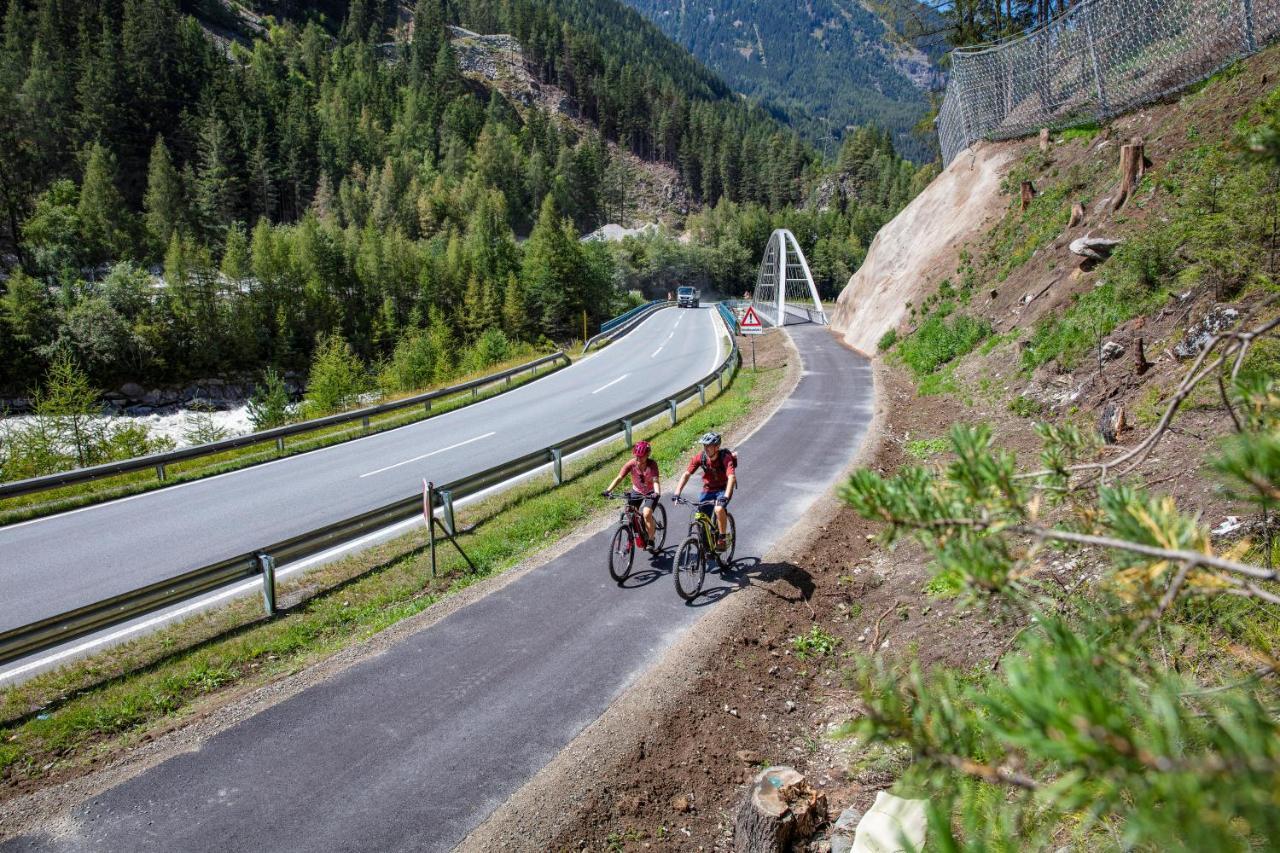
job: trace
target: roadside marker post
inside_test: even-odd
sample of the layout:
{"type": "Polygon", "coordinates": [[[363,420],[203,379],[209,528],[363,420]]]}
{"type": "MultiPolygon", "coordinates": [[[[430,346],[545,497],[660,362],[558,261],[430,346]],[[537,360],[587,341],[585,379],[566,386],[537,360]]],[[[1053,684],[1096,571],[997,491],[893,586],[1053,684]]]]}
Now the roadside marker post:
{"type": "Polygon", "coordinates": [[[752,347],[752,371],[756,370],[755,348],[754,337],[763,333],[762,322],[758,314],[754,311],[754,307],[749,305],[744,313],[743,317],[739,325],[741,334],[745,336],[751,337],[752,347]]]}

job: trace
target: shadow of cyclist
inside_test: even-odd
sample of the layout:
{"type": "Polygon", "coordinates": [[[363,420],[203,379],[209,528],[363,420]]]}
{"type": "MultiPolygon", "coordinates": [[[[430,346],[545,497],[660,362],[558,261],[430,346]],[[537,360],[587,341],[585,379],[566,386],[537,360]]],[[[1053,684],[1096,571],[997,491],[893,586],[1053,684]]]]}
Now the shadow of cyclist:
{"type": "Polygon", "coordinates": [[[784,562],[766,563],[756,556],[735,560],[733,564],[722,569],[709,571],[702,593],[690,602],[688,606],[701,607],[713,604],[731,594],[753,586],[758,586],[769,594],[791,603],[810,600],[814,593],[815,585],[811,576],[807,571],[793,564],[784,562]]]}
{"type": "MultiPolygon", "coordinates": [[[[640,568],[633,568],[631,575],[623,582],[619,586],[624,589],[634,589],[646,586],[663,577],[670,575],[674,560],[674,549],[668,548],[655,554],[644,554],[648,559],[648,565],[640,568]]],[[[642,555],[638,552],[636,558],[638,563],[642,555]]]]}

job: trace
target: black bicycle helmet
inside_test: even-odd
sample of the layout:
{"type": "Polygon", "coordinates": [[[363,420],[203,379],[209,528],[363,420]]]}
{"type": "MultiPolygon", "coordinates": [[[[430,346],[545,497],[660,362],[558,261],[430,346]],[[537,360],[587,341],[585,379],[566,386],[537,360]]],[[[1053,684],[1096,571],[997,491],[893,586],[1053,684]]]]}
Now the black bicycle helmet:
{"type": "Polygon", "coordinates": [[[713,431],[705,433],[701,438],[699,442],[703,445],[719,445],[721,442],[721,435],[713,431]]]}

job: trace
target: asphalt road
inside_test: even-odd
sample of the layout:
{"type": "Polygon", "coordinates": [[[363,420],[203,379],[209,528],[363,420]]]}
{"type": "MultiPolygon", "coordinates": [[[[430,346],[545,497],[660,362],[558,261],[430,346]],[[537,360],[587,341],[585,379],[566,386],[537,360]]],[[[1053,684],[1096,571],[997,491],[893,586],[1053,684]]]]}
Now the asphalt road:
{"type": "Polygon", "coordinates": [[[731,506],[739,525],[738,567],[723,577],[709,575],[705,594],[690,606],[677,599],[669,572],[671,541],[688,520],[685,508],[669,506],[668,555],[644,567],[621,589],[609,579],[604,561],[611,529],[590,538],[565,554],[372,658],[211,738],[197,751],[176,756],[73,810],[54,835],[19,838],[0,846],[0,851],[431,851],[449,850],[598,716],[675,638],[721,600],[771,569],[756,559],[802,516],[847,465],[873,417],[870,365],[818,326],[790,327],[806,368],[792,398],[739,448],[741,491],[731,506]]]}
{"type": "Polygon", "coordinates": [[[620,340],[568,368],[491,399],[416,424],[234,472],[0,528],[0,631],[17,627],[300,534],[420,492],[423,478],[443,483],[547,446],[655,401],[700,379],[716,367],[723,328],[712,309],[670,309],[661,310],[620,340]]]}

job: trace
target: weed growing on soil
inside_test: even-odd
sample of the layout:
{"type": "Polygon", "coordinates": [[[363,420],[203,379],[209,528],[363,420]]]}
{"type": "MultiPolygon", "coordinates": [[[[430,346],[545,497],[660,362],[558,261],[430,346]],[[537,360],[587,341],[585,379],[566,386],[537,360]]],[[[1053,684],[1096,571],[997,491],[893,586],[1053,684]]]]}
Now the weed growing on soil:
{"type": "Polygon", "coordinates": [[[943,437],[928,439],[918,439],[907,442],[904,448],[908,454],[918,459],[925,459],[946,451],[949,446],[949,440],[943,437]]]}
{"type": "Polygon", "coordinates": [[[1020,395],[1011,399],[1008,404],[1008,410],[1020,417],[1029,418],[1035,417],[1043,413],[1045,406],[1039,401],[1023,395],[1020,395]]]}
{"type": "Polygon", "coordinates": [[[801,660],[828,656],[833,653],[839,642],[838,638],[822,629],[820,626],[814,625],[808,634],[796,636],[792,640],[792,645],[796,652],[796,657],[801,660]]]}
{"type": "Polygon", "coordinates": [[[941,367],[970,352],[993,331],[990,322],[985,319],[961,315],[948,318],[934,314],[924,321],[914,333],[898,345],[898,356],[919,378],[934,373],[941,367]]]}

